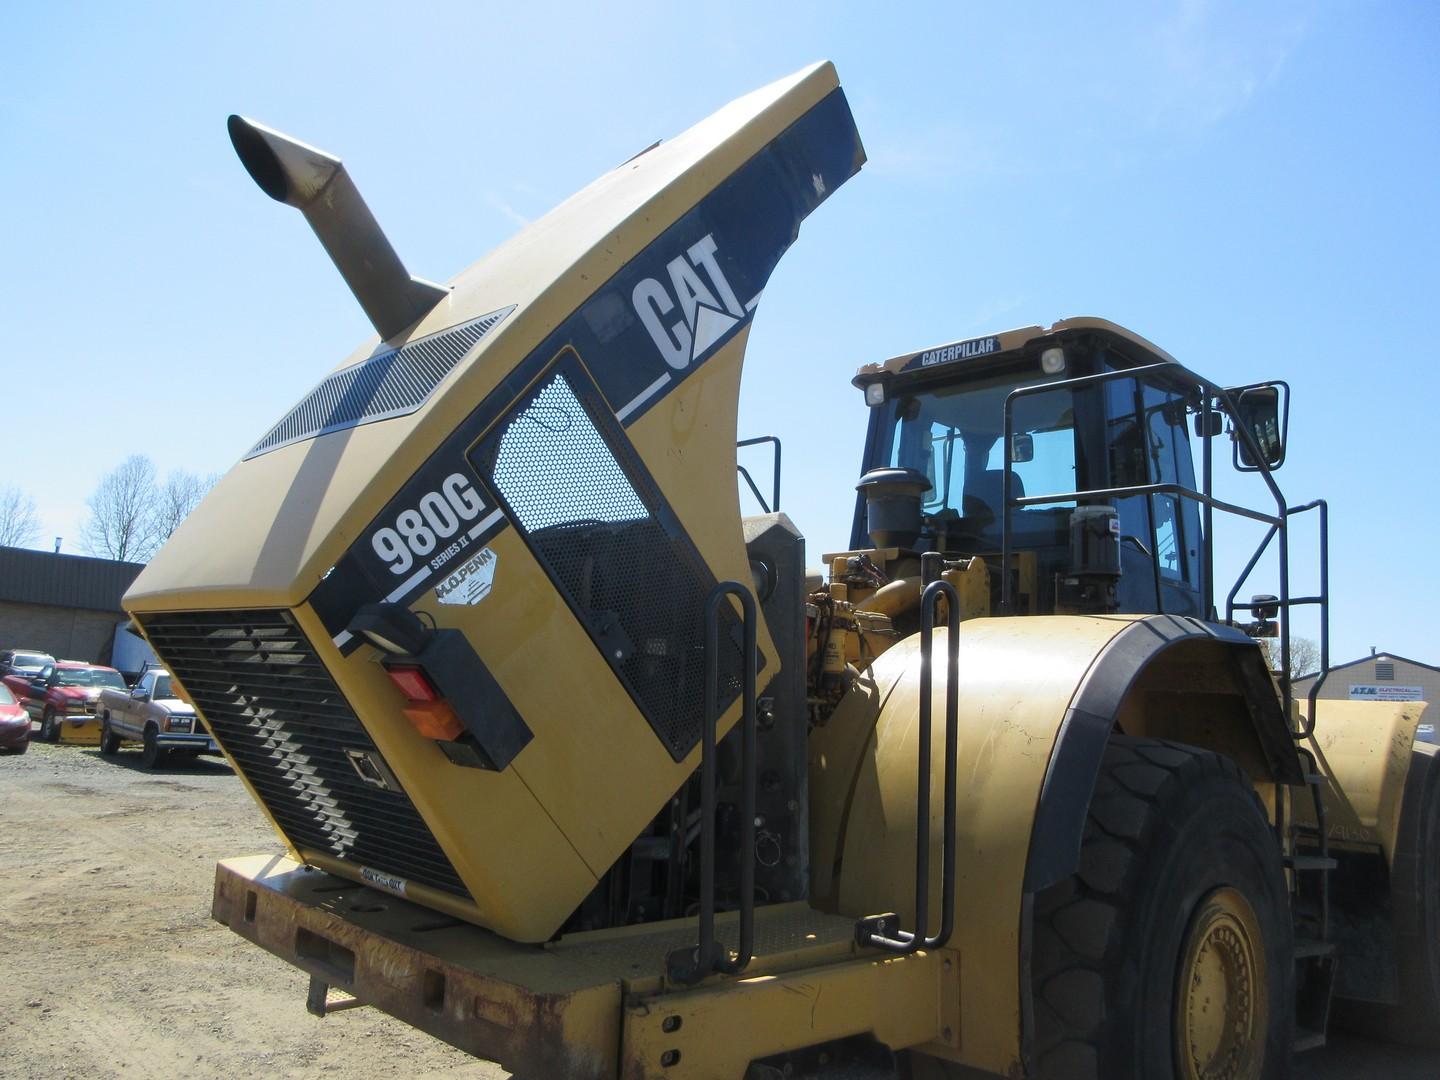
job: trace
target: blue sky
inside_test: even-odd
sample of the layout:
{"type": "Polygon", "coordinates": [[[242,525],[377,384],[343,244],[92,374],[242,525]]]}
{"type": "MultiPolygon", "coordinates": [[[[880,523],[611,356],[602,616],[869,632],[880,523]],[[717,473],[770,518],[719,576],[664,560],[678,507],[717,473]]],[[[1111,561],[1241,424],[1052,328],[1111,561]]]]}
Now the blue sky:
{"type": "MultiPolygon", "coordinates": [[[[840,4],[291,4],[236,7],[12,3],[0,10],[7,74],[0,92],[0,313],[8,330],[6,478],[37,497],[45,535],[76,551],[85,499],[102,475],[130,453],[148,453],[163,470],[224,471],[311,385],[371,331],[301,218],[262,197],[236,162],[223,125],[238,110],[342,156],[412,272],[442,281],[609,167],[748,90],[823,57],[835,60],[870,156],[868,167],[810,219],[767,289],[751,341],[739,434],[777,433],[785,442],[785,506],[810,539],[812,557],[846,544],[866,412],[848,379],[859,364],[939,342],[1084,313],[1126,324],[1220,383],[1284,377],[1294,388],[1290,459],[1279,478],[1291,500],[1331,499],[1335,660],[1380,648],[1440,663],[1440,576],[1430,558],[1436,533],[1437,357],[1427,331],[1439,293],[1440,7],[1425,3],[1188,3],[956,4],[906,8],[840,4]]],[[[1300,590],[1313,587],[1313,535],[1298,530],[1292,548],[1300,590]]],[[[1239,539],[1221,534],[1222,567],[1243,562],[1239,539]]],[[[1258,499],[1254,488],[1224,477],[1220,494],[1258,499]]]]}

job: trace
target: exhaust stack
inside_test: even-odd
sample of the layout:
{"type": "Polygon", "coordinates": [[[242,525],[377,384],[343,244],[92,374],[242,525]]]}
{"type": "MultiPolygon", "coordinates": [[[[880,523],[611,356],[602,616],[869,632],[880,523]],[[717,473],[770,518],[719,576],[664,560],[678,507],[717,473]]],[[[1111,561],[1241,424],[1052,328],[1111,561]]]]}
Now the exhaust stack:
{"type": "Polygon", "coordinates": [[[417,321],[449,293],[444,287],[409,274],[338,158],[239,115],[231,115],[226,123],[232,143],[245,169],[266,194],[301,211],[382,339],[388,339],[417,321]]]}

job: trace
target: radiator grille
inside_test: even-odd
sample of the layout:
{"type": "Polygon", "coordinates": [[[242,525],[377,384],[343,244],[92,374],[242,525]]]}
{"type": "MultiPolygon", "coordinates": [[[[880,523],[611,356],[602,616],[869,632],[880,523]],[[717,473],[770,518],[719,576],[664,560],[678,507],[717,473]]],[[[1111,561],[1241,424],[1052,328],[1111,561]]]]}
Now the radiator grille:
{"type": "Polygon", "coordinates": [[[515,309],[510,307],[409,343],[330,374],[269,431],[246,456],[246,460],[298,441],[415,411],[470,349],[515,309]]]}
{"type": "Polygon", "coordinates": [[[389,790],[362,779],[349,755],[384,760],[289,613],[278,609],[149,615],[141,620],[158,656],[181,682],[225,751],[233,758],[291,844],[461,896],[468,895],[446,856],[403,790],[389,790]]]}

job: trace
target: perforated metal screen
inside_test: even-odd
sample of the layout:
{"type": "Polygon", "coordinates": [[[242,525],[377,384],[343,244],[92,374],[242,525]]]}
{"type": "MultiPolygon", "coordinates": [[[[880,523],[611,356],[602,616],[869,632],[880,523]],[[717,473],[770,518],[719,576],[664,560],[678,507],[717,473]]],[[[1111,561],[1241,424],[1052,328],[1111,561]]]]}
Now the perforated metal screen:
{"type": "Polygon", "coordinates": [[[403,345],[330,374],[295,406],[246,454],[246,460],[298,441],[415,411],[470,349],[514,309],[507,308],[403,345]]]}
{"type": "MultiPolygon", "coordinates": [[[[543,376],[472,453],[472,463],[506,508],[511,519],[675,761],[684,757],[698,743],[703,717],[704,665],[703,605],[714,579],[581,366],[570,358],[543,376]]],[[[738,620],[728,608],[722,610],[720,702],[723,710],[738,694],[741,658],[738,620]]]]}

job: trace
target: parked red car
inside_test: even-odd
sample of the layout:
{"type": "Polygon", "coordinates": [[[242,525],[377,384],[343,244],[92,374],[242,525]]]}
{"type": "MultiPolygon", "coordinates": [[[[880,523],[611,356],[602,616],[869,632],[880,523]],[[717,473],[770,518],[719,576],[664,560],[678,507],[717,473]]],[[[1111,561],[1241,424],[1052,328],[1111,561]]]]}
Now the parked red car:
{"type": "Polygon", "coordinates": [[[6,686],[0,685],[0,752],[22,754],[28,749],[31,727],[31,722],[28,712],[16,700],[14,696],[6,686]]]}
{"type": "Polygon", "coordinates": [[[109,688],[124,691],[127,685],[120,673],[114,668],[70,661],[59,661],[33,681],[24,704],[31,717],[42,721],[41,738],[48,742],[62,741],[72,743],[99,744],[101,723],[96,715],[96,702],[102,689],[109,688]]]}
{"type": "Polygon", "coordinates": [[[29,696],[31,681],[56,662],[55,658],[49,654],[33,650],[16,649],[0,652],[0,677],[18,702],[22,702],[29,696]]]}

